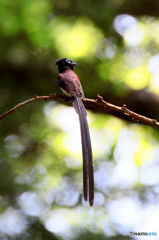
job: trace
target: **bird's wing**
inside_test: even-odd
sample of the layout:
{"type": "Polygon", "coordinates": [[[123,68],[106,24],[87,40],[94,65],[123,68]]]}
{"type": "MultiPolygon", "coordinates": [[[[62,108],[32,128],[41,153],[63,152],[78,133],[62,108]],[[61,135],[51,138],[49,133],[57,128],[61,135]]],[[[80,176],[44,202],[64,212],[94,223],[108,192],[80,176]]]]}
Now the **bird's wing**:
{"type": "Polygon", "coordinates": [[[57,79],[57,83],[60,88],[65,92],[70,95],[75,97],[76,96],[84,97],[84,95],[82,87],[79,79],[77,75],[72,71],[66,71],[63,73],[58,74],[57,79]]]}

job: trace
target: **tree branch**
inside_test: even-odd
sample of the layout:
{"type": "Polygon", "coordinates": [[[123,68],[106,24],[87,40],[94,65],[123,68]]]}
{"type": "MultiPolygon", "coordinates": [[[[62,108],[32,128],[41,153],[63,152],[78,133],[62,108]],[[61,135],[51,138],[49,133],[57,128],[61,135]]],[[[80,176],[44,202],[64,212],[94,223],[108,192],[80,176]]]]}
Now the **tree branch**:
{"type": "MultiPolygon", "coordinates": [[[[87,98],[83,99],[83,100],[85,107],[95,112],[98,112],[106,114],[117,115],[119,113],[123,115],[130,120],[134,122],[138,122],[155,127],[159,128],[159,123],[157,120],[149,118],[134,112],[130,110],[124,105],[121,107],[115,105],[107,102],[102,99],[104,98],[98,95],[96,99],[89,99],[87,98]]],[[[0,119],[2,119],[4,118],[15,111],[19,108],[29,103],[34,101],[45,100],[45,101],[50,100],[57,100],[62,99],[66,100],[66,97],[60,94],[58,94],[54,93],[49,96],[35,96],[35,97],[18,104],[17,105],[1,115],[0,114],[0,119]]],[[[68,97],[67,99],[70,101],[72,99],[68,97]]]]}

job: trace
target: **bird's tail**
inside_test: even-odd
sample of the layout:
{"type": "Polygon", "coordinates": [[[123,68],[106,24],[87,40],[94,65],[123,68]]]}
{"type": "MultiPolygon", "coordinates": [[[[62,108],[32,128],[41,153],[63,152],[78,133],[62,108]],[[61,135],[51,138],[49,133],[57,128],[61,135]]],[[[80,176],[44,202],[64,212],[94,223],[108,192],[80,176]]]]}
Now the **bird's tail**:
{"type": "Polygon", "coordinates": [[[87,113],[82,101],[80,97],[75,97],[73,101],[73,105],[79,117],[81,134],[82,149],[83,159],[83,185],[84,197],[87,202],[88,196],[89,194],[89,202],[91,206],[93,205],[94,195],[94,177],[93,170],[92,155],[92,151],[91,142],[88,124],[87,119],[87,113]]]}

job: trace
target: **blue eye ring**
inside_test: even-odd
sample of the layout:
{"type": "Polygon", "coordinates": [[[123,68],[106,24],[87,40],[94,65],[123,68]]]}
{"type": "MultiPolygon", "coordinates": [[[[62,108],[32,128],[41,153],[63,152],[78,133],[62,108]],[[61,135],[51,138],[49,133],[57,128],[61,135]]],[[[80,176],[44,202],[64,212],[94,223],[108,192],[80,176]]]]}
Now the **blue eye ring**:
{"type": "Polygon", "coordinates": [[[66,57],[65,61],[70,64],[71,62],[72,64],[71,60],[70,60],[67,58],[66,57]]]}

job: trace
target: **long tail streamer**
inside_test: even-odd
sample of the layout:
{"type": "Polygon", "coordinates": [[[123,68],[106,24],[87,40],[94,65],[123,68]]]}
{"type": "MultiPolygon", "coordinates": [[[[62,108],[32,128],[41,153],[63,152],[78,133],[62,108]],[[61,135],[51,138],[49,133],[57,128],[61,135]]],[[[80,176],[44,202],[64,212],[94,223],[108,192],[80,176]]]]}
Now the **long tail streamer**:
{"type": "Polygon", "coordinates": [[[90,135],[89,128],[87,120],[87,113],[82,101],[80,97],[75,97],[73,101],[73,105],[79,117],[80,126],[81,134],[82,149],[83,161],[83,183],[84,199],[87,201],[89,195],[89,202],[91,206],[93,205],[94,197],[94,177],[93,168],[92,153],[92,149],[90,135]]]}

